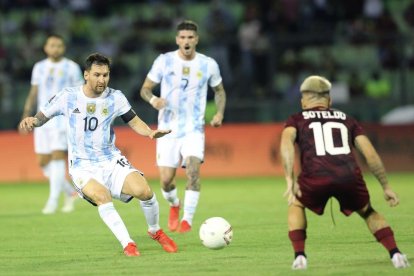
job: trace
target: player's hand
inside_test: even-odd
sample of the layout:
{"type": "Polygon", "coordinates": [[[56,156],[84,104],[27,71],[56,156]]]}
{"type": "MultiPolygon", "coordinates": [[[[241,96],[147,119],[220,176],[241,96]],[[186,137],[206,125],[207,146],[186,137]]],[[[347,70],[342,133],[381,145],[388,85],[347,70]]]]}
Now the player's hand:
{"type": "Polygon", "coordinates": [[[396,193],[389,188],[385,188],[387,189],[384,189],[384,197],[387,202],[388,202],[391,207],[394,207],[398,205],[399,203],[399,199],[396,193]]]}
{"type": "Polygon", "coordinates": [[[18,123],[20,124],[17,126],[17,130],[19,134],[24,135],[25,135],[29,134],[29,130],[28,132],[27,130],[22,128],[20,125],[22,123],[18,123]]]}
{"type": "Polygon", "coordinates": [[[22,131],[27,133],[33,131],[34,128],[37,123],[38,125],[38,119],[34,117],[25,117],[21,122],[19,126],[22,131]]]}
{"type": "Polygon", "coordinates": [[[220,127],[222,124],[223,119],[223,115],[220,113],[216,113],[210,122],[210,125],[214,127],[220,127]]]}
{"type": "Polygon", "coordinates": [[[287,188],[283,196],[287,198],[288,204],[289,206],[293,204],[295,202],[296,198],[297,197],[301,197],[302,195],[302,194],[297,183],[295,183],[292,181],[287,181],[287,188]]]}
{"type": "Polygon", "coordinates": [[[170,131],[172,130],[160,130],[156,129],[158,130],[154,130],[150,133],[149,138],[152,139],[159,138],[164,136],[172,132],[170,131]]]}
{"type": "Polygon", "coordinates": [[[158,110],[160,110],[165,107],[167,103],[165,99],[159,97],[153,96],[153,99],[152,97],[149,103],[151,104],[151,106],[158,110]]]}

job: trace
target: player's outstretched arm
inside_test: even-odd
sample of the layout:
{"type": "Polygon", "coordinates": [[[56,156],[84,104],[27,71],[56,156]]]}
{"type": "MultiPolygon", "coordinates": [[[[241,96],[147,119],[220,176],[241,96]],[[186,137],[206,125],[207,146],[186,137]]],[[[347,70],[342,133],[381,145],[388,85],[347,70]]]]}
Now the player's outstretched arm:
{"type": "Polygon", "coordinates": [[[219,85],[213,88],[213,89],[215,93],[215,100],[216,108],[217,112],[216,113],[213,117],[210,123],[213,127],[218,127],[222,125],[222,120],[223,122],[225,108],[226,102],[226,93],[225,91],[222,83],[219,84],[219,85]]]}
{"type": "Polygon", "coordinates": [[[390,206],[394,206],[398,205],[399,201],[398,196],[392,190],[388,182],[386,174],[385,168],[380,157],[374,147],[366,135],[360,135],[355,138],[355,145],[358,150],[364,157],[370,170],[377,179],[383,188],[384,194],[385,199],[389,202],[390,206]]]}
{"type": "Polygon", "coordinates": [[[166,100],[162,98],[156,96],[152,94],[153,88],[158,84],[151,80],[147,77],[145,80],[143,85],[140,91],[140,96],[147,102],[151,104],[151,106],[158,110],[163,109],[166,105],[166,100]]]}
{"type": "Polygon", "coordinates": [[[168,134],[172,131],[170,130],[153,130],[143,121],[137,116],[136,116],[128,122],[128,125],[137,133],[143,136],[147,136],[151,139],[163,137],[164,135],[168,134]]]}
{"type": "Polygon", "coordinates": [[[45,124],[45,123],[50,120],[41,112],[39,112],[33,117],[27,117],[22,120],[19,125],[20,128],[24,131],[30,132],[31,131],[35,128],[33,127],[39,127],[45,124]]]}

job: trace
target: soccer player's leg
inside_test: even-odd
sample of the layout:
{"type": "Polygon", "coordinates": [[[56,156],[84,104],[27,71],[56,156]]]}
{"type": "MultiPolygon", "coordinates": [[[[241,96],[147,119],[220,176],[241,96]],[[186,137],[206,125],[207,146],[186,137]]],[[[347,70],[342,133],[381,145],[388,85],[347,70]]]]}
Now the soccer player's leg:
{"type": "Polygon", "coordinates": [[[176,168],[161,166],[163,167],[159,167],[161,187],[161,191],[164,198],[168,201],[170,206],[168,222],[168,229],[173,232],[176,231],[179,225],[179,221],[180,203],[179,199],[177,195],[177,190],[175,180],[176,168]]]}
{"type": "Polygon", "coordinates": [[[288,208],[288,216],[289,238],[292,244],[295,259],[292,265],[292,269],[307,269],[307,258],[305,252],[305,242],[307,237],[306,233],[307,223],[305,209],[306,208],[319,215],[322,215],[327,201],[331,195],[331,192],[328,185],[321,185],[318,183],[314,183],[310,180],[303,179],[299,186],[301,196],[296,196],[295,200],[288,208]]]}
{"type": "Polygon", "coordinates": [[[132,240],[124,223],[118,212],[116,210],[113,204],[112,199],[111,193],[108,188],[98,182],[94,179],[89,179],[82,189],[82,193],[98,206],[98,211],[101,218],[118,240],[121,244],[124,250],[124,254],[128,256],[138,256],[140,255],[137,249],[135,242],[132,240]]]}
{"type": "Polygon", "coordinates": [[[386,249],[389,252],[391,260],[396,268],[403,268],[409,266],[408,261],[404,262],[407,258],[400,251],[397,246],[392,229],[386,221],[383,216],[374,210],[370,203],[369,194],[364,181],[360,180],[353,185],[343,185],[344,189],[341,193],[338,198],[341,207],[341,211],[346,215],[348,215],[355,211],[363,218],[372,234],[373,234],[377,241],[381,243],[386,249]],[[396,263],[393,262],[395,258],[396,263]]]}
{"type": "Polygon", "coordinates": [[[190,156],[185,159],[186,168],[187,184],[185,193],[184,204],[183,208],[184,212],[183,217],[181,221],[180,226],[178,231],[181,233],[185,233],[191,231],[191,227],[193,219],[199,199],[200,193],[200,167],[202,160],[194,156],[190,156]]]}
{"type": "Polygon", "coordinates": [[[389,253],[391,261],[395,268],[405,268],[410,266],[408,261],[405,255],[401,253],[397,246],[394,235],[394,233],[389,225],[386,221],[384,217],[373,209],[370,203],[369,203],[361,209],[356,212],[363,218],[367,225],[370,231],[374,236],[378,242],[382,244],[389,253]]]}
{"type": "Polygon", "coordinates": [[[307,222],[304,207],[297,199],[288,208],[288,223],[289,231],[288,235],[294,250],[295,257],[294,261],[292,265],[292,269],[296,270],[301,269],[307,269],[307,261],[305,252],[305,248],[306,232],[307,222]]]}
{"type": "Polygon", "coordinates": [[[181,158],[180,149],[181,146],[180,139],[174,138],[170,138],[166,137],[163,139],[157,139],[156,144],[157,142],[157,164],[159,168],[161,189],[163,197],[167,200],[170,206],[168,222],[168,229],[171,231],[177,231],[179,224],[179,217],[180,209],[181,205],[178,196],[178,190],[176,186],[175,180],[176,170],[180,163],[181,158]]]}
{"type": "Polygon", "coordinates": [[[136,171],[132,171],[125,178],[122,188],[122,194],[126,195],[130,195],[138,199],[139,201],[148,225],[148,233],[152,239],[157,241],[162,247],[166,252],[173,253],[178,251],[177,246],[173,240],[166,235],[160,227],[159,222],[159,205],[155,195],[152,191],[146,180],[143,175],[136,171]]]}

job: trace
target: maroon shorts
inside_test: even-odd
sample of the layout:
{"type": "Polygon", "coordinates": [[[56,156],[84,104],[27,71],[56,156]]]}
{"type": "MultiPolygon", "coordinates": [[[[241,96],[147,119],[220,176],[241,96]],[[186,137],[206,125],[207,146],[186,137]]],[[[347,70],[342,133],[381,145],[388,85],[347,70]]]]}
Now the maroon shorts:
{"type": "Polygon", "coordinates": [[[340,183],[320,183],[320,181],[313,179],[300,179],[299,186],[303,195],[297,198],[304,206],[319,215],[323,214],[326,203],[330,197],[335,197],[339,203],[341,212],[348,216],[353,212],[361,209],[369,203],[369,194],[365,182],[361,177],[348,182],[340,183]]]}

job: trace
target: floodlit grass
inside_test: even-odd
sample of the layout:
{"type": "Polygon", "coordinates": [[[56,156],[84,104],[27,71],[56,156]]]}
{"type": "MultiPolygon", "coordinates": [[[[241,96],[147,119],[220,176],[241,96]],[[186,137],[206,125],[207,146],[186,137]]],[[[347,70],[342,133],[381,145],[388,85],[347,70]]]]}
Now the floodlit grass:
{"type": "MultiPolygon", "coordinates": [[[[289,268],[293,260],[293,252],[287,236],[287,202],[282,196],[285,186],[282,178],[238,178],[234,179],[203,179],[201,196],[192,231],[183,235],[175,233],[170,234],[179,246],[179,254],[169,254],[147,236],[144,217],[136,200],[127,204],[115,201],[115,205],[123,218],[132,237],[138,244],[141,256],[134,258],[125,257],[117,240],[100,219],[96,208],[85,201],[79,200],[73,213],[45,216],[40,213],[49,191],[46,183],[0,184],[0,275],[220,275],[286,275],[290,274],[323,275],[329,274],[340,275],[414,275],[414,268],[398,271],[393,268],[387,253],[368,231],[363,221],[355,214],[346,219],[339,211],[337,202],[333,201],[333,213],[336,223],[334,227],[331,219],[330,202],[326,207],[324,216],[319,217],[307,211],[309,224],[306,248],[309,267],[307,271],[293,271],[289,268]],[[213,216],[222,216],[232,224],[234,231],[233,244],[222,250],[210,250],[202,246],[198,237],[198,229],[203,220],[213,216]]],[[[399,246],[409,257],[410,262],[414,264],[414,225],[412,212],[414,208],[413,193],[414,174],[390,174],[390,181],[401,200],[400,206],[393,208],[388,207],[383,199],[380,185],[370,176],[366,177],[374,208],[384,215],[393,228],[399,246]]],[[[152,179],[151,183],[160,203],[160,225],[166,230],[168,207],[161,195],[157,181],[152,179]]],[[[178,180],[179,194],[183,196],[184,180],[178,180]]]]}

